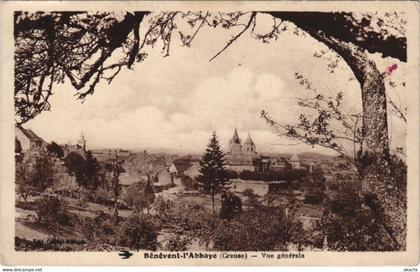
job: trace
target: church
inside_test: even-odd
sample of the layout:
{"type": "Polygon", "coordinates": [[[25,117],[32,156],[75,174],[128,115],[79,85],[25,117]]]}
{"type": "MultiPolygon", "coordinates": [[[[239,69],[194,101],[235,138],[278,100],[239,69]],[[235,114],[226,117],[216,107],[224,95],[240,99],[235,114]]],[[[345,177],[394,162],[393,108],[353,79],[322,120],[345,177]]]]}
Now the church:
{"type": "Polygon", "coordinates": [[[249,132],[247,138],[243,144],[239,136],[237,129],[235,128],[232,138],[229,140],[229,144],[227,154],[227,168],[231,170],[235,171],[239,173],[245,170],[247,171],[264,172],[268,171],[269,169],[270,160],[269,157],[258,155],[255,144],[251,137],[249,132]]]}
{"type": "Polygon", "coordinates": [[[255,172],[281,171],[282,169],[287,168],[287,165],[293,169],[301,169],[302,167],[301,162],[296,153],[287,158],[283,156],[265,156],[257,153],[256,145],[252,139],[250,131],[244,143],[241,139],[236,128],[235,129],[232,137],[229,141],[228,149],[226,153],[227,163],[227,168],[236,172],[239,173],[245,170],[255,172]]]}

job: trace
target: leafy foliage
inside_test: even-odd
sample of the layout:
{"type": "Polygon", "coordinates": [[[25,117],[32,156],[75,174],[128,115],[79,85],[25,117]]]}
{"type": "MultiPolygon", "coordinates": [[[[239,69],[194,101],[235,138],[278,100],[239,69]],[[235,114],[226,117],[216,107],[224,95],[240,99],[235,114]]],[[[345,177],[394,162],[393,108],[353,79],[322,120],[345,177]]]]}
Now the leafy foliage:
{"type": "Polygon", "coordinates": [[[327,218],[326,216],[324,226],[328,239],[328,248],[340,251],[386,251],[393,250],[393,241],[390,241],[388,236],[377,216],[371,209],[364,207],[358,195],[351,192],[342,192],[336,199],[331,201],[328,205],[327,218]]]}
{"type": "Polygon", "coordinates": [[[242,212],[242,202],[240,198],[232,193],[228,192],[224,192],[221,196],[222,200],[222,206],[220,212],[220,218],[225,219],[231,219],[238,215],[242,212]]]}
{"type": "Polygon", "coordinates": [[[173,235],[172,235],[166,240],[165,249],[165,250],[170,251],[187,251],[188,249],[188,247],[191,243],[191,238],[177,234],[173,235]]]}
{"type": "Polygon", "coordinates": [[[65,164],[68,169],[76,178],[76,180],[80,186],[91,189],[95,189],[103,182],[100,177],[99,173],[101,168],[97,160],[90,151],[86,152],[82,154],[79,152],[70,152],[64,160],[65,164]]]}
{"type": "Polygon", "coordinates": [[[198,185],[196,181],[195,183],[195,180],[188,176],[181,176],[181,183],[185,188],[185,189],[190,191],[192,190],[196,190],[198,189],[198,185]]]}
{"type": "Polygon", "coordinates": [[[153,207],[163,224],[165,224],[173,221],[175,216],[175,202],[171,200],[166,200],[160,195],[153,204],[153,207]]]}
{"type": "Polygon", "coordinates": [[[242,194],[246,197],[246,205],[250,206],[251,207],[256,207],[260,205],[259,199],[257,195],[256,195],[252,189],[245,189],[242,194]]]}
{"type": "Polygon", "coordinates": [[[119,178],[121,173],[125,171],[122,165],[123,161],[120,158],[116,157],[111,159],[110,160],[106,165],[106,169],[108,172],[107,180],[109,184],[110,190],[112,192],[114,209],[114,217],[118,219],[118,198],[121,192],[122,186],[119,182],[119,178]]]}
{"type": "Polygon", "coordinates": [[[33,165],[30,165],[29,162],[17,162],[16,165],[16,173],[15,177],[17,186],[17,189],[21,197],[24,199],[25,207],[26,209],[27,204],[27,200],[31,192],[36,190],[36,188],[33,183],[33,179],[35,168],[34,170],[33,165]]]}
{"type": "Polygon", "coordinates": [[[138,213],[142,211],[143,209],[147,209],[148,213],[149,213],[150,206],[154,203],[155,199],[155,195],[152,187],[148,181],[146,184],[138,183],[139,182],[135,183],[134,183],[128,187],[126,191],[125,198],[126,203],[130,206],[138,213]]]}
{"type": "Polygon", "coordinates": [[[139,24],[147,12],[141,12],[127,13],[121,16],[115,13],[100,12],[96,13],[80,12],[54,12],[50,13],[38,12],[33,13],[23,12],[15,12],[14,32],[16,49],[15,54],[15,103],[17,118],[17,123],[23,123],[31,119],[41,112],[50,108],[48,100],[52,93],[53,84],[63,83],[67,77],[75,89],[81,90],[90,82],[89,88],[78,93],[78,97],[83,100],[86,95],[93,93],[95,87],[102,78],[110,82],[124,66],[130,68],[134,61],[142,61],[144,56],[139,53],[139,24]],[[112,63],[105,62],[115,51],[120,51],[122,57],[112,63]]]}
{"type": "Polygon", "coordinates": [[[62,149],[58,144],[53,141],[47,146],[47,149],[50,154],[54,154],[57,158],[62,158],[64,155],[64,153],[62,149]]]}
{"type": "Polygon", "coordinates": [[[221,222],[213,232],[214,248],[215,250],[224,251],[259,251],[280,250],[284,250],[286,245],[286,221],[281,210],[277,208],[271,208],[262,207],[242,212],[240,216],[229,221],[225,220],[221,222]]]}
{"type": "Polygon", "coordinates": [[[156,250],[158,245],[157,238],[157,230],[159,229],[159,225],[153,217],[142,214],[135,214],[128,218],[123,220],[117,230],[116,235],[116,241],[117,245],[129,247],[131,249],[138,250],[142,249],[147,250],[156,250]]]}
{"type": "Polygon", "coordinates": [[[251,171],[245,170],[239,173],[239,178],[245,180],[252,180],[273,181],[285,181],[289,182],[291,181],[300,180],[305,177],[307,173],[305,169],[285,169],[281,171],[258,172],[251,171]]]}
{"type": "Polygon", "coordinates": [[[48,229],[55,237],[58,235],[58,230],[60,225],[70,225],[70,218],[67,211],[66,203],[56,195],[50,194],[43,194],[37,201],[37,211],[36,211],[38,222],[48,229]]]}

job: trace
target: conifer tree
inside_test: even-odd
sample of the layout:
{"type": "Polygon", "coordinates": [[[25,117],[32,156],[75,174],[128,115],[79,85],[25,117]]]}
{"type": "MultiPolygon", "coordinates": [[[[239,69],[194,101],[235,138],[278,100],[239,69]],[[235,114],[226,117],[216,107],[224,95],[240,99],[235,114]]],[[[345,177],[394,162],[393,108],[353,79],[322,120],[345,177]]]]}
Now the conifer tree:
{"type": "Polygon", "coordinates": [[[225,155],[221,149],[215,132],[213,132],[212,136],[204,154],[203,153],[202,158],[199,163],[201,168],[199,170],[200,174],[197,178],[198,184],[201,190],[205,193],[211,194],[212,200],[212,205],[213,213],[215,213],[214,204],[214,199],[216,194],[225,191],[230,188],[231,183],[228,176],[228,173],[225,167],[226,166],[225,155]]]}

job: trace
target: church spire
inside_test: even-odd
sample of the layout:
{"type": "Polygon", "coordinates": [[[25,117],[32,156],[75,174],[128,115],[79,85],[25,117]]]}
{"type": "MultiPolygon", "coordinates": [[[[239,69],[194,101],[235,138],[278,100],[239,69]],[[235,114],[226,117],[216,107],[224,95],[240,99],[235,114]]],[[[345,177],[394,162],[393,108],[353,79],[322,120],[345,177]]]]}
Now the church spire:
{"type": "Polygon", "coordinates": [[[238,134],[237,130],[235,127],[234,133],[231,140],[233,144],[234,143],[240,143],[241,141],[238,134]]]}
{"type": "Polygon", "coordinates": [[[245,142],[244,143],[244,147],[243,145],[244,152],[249,153],[256,153],[256,147],[251,137],[250,132],[248,132],[248,136],[245,142]]]}
{"type": "Polygon", "coordinates": [[[245,142],[245,144],[254,145],[255,145],[251,137],[250,132],[248,132],[248,136],[245,142]]]}

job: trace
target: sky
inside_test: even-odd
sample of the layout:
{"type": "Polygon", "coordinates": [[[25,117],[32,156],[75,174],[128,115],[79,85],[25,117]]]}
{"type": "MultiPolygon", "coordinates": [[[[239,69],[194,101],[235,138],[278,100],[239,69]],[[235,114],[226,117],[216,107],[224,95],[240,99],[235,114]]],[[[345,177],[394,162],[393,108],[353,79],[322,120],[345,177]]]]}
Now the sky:
{"type": "MultiPolygon", "coordinates": [[[[293,124],[304,110],[296,104],[296,98],[308,95],[293,76],[297,72],[311,80],[320,93],[334,95],[340,90],[344,92],[345,105],[348,112],[361,112],[360,88],[356,80],[349,80],[352,76],[350,69],[341,61],[333,74],[328,71],[328,58],[335,54],[329,52],[322,58],[313,57],[314,53],[327,47],[306,35],[295,36],[292,31],[283,32],[276,41],[265,44],[246,33],[210,63],[210,58],[219,51],[236,31],[229,31],[222,29],[202,29],[189,48],[180,46],[178,37],[174,36],[169,57],[163,57],[159,47],[145,49],[150,54],[144,62],[136,64],[133,70],[123,69],[110,85],[104,82],[97,86],[94,95],[88,96],[83,104],[74,96],[75,91],[68,82],[55,86],[51,101],[51,111],[43,113],[24,125],[49,142],[53,140],[62,144],[75,144],[83,131],[89,149],[106,148],[119,148],[139,150],[165,150],[188,153],[198,153],[204,150],[212,132],[216,131],[222,146],[225,150],[236,127],[243,142],[249,132],[259,152],[280,152],[289,153],[309,151],[327,153],[326,149],[298,144],[290,139],[282,137],[260,117],[261,110],[266,110],[278,123],[293,124]]],[[[406,126],[398,119],[390,117],[391,146],[405,146],[406,126]]],[[[398,80],[404,80],[404,67],[397,60],[371,55],[377,62],[379,69],[385,71],[387,66],[398,63],[400,67],[391,76],[398,80]]],[[[404,90],[391,90],[387,94],[402,105],[406,104],[404,90]]],[[[260,15],[257,31],[268,32],[271,23],[270,19],[260,15]]]]}

